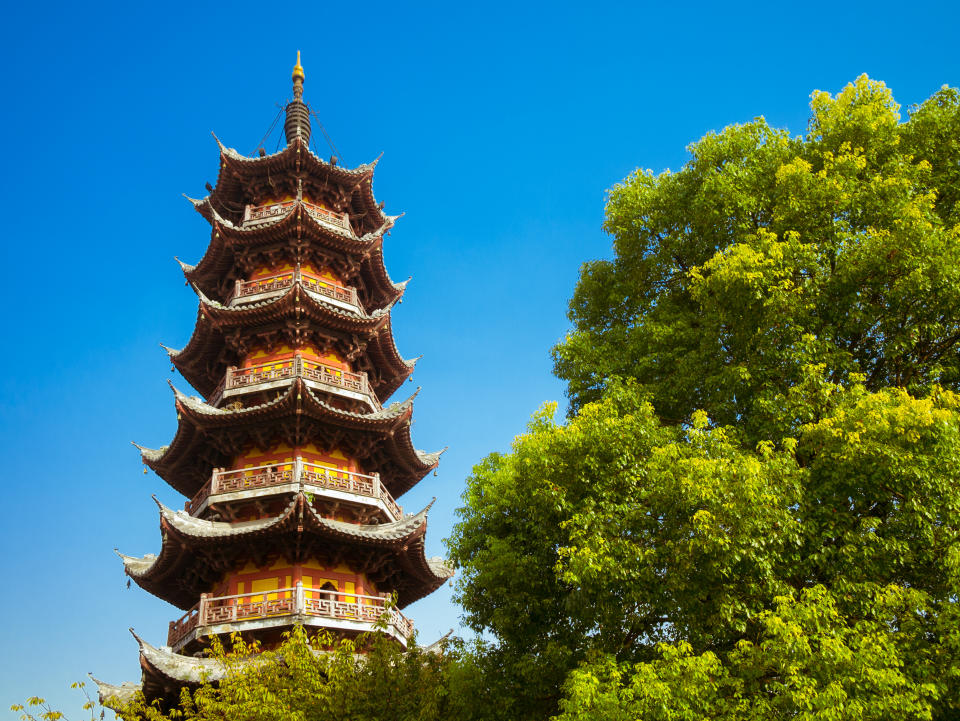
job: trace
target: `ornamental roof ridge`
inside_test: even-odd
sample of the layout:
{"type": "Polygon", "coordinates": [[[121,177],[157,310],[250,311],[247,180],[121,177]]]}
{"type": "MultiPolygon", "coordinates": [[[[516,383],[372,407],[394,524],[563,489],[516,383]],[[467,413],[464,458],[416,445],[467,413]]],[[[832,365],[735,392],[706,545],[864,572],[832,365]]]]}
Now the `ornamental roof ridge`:
{"type": "Polygon", "coordinates": [[[360,312],[341,307],[312,292],[298,280],[280,295],[260,301],[233,306],[223,304],[218,301],[208,298],[196,283],[190,283],[201,303],[213,309],[230,313],[248,313],[252,310],[259,309],[281,304],[289,296],[301,287],[309,299],[317,305],[334,314],[345,318],[363,320],[375,320],[387,316],[398,299],[395,299],[382,309],[376,309],[370,314],[361,308],[360,312]]]}
{"type": "Polygon", "coordinates": [[[175,349],[167,346],[162,343],[159,343],[160,347],[166,351],[168,355],[171,359],[175,357],[181,353],[183,349],[175,349]]]}
{"type": "Polygon", "coordinates": [[[168,380],[168,384],[175,394],[176,401],[182,403],[195,412],[206,415],[239,415],[280,404],[288,398],[293,388],[293,384],[284,394],[260,404],[236,409],[218,408],[207,403],[203,399],[193,396],[189,396],[182,392],[173,385],[172,381],[168,380]]]}
{"type": "Polygon", "coordinates": [[[455,569],[448,565],[447,559],[435,556],[427,559],[427,564],[430,570],[439,578],[452,578],[455,574],[455,569]]]}
{"type": "Polygon", "coordinates": [[[168,445],[162,447],[158,449],[153,449],[142,446],[131,440],[132,445],[139,450],[144,461],[158,461],[165,454],[169,447],[168,445]]]}
{"type": "Polygon", "coordinates": [[[201,303],[214,308],[219,309],[229,310],[229,307],[222,304],[215,300],[208,298],[199,287],[196,283],[191,282],[190,285],[198,297],[201,303]]]}
{"type": "Polygon", "coordinates": [[[211,135],[214,139],[218,146],[220,152],[225,154],[232,153],[241,157],[246,157],[244,156],[240,156],[237,151],[224,145],[214,131],[211,131],[211,135]]]}
{"type": "MultiPolygon", "coordinates": [[[[394,541],[407,538],[425,528],[428,513],[434,501],[416,514],[408,514],[396,521],[380,524],[356,524],[325,518],[317,513],[306,501],[303,493],[298,493],[281,513],[272,517],[234,523],[196,518],[181,510],[174,511],[155,499],[160,510],[161,516],[177,533],[194,538],[210,538],[240,536],[265,530],[280,525],[290,517],[301,503],[318,526],[340,534],[375,541],[394,541]]],[[[148,563],[141,559],[121,556],[139,566],[131,569],[141,577],[153,564],[154,558],[148,563]]]]}
{"type": "Polygon", "coordinates": [[[187,536],[206,538],[242,535],[246,533],[265,530],[282,523],[295,511],[300,499],[298,494],[281,513],[276,516],[234,523],[208,520],[192,517],[183,510],[175,511],[167,507],[154,497],[160,511],[161,517],[177,532],[187,536]]]}
{"type": "Polygon", "coordinates": [[[371,242],[379,238],[383,238],[386,233],[391,229],[392,225],[385,221],[380,227],[373,231],[369,231],[360,236],[359,240],[364,241],[369,241],[371,242]]]}
{"type": "MultiPolygon", "coordinates": [[[[211,203],[205,202],[195,206],[200,213],[205,215],[209,214],[208,221],[212,223],[218,223],[222,228],[244,235],[255,236],[268,229],[277,227],[293,216],[296,208],[301,207],[306,210],[306,221],[325,232],[332,233],[339,237],[349,240],[371,243],[381,237],[390,227],[385,227],[376,231],[366,233],[362,236],[357,236],[352,227],[347,228],[335,223],[328,223],[319,219],[313,214],[308,206],[308,201],[294,200],[292,204],[277,215],[250,225],[244,223],[236,224],[231,221],[220,216],[213,208],[211,203]]],[[[275,205],[280,203],[272,203],[267,205],[275,205]]]]}
{"type": "Polygon", "coordinates": [[[368,317],[373,318],[380,318],[389,315],[393,308],[399,301],[399,297],[390,301],[387,305],[382,308],[374,309],[372,313],[368,314],[368,317]]]}
{"type": "MultiPolygon", "coordinates": [[[[371,250],[378,252],[380,255],[380,266],[383,270],[383,274],[389,286],[399,291],[399,296],[394,300],[399,300],[404,293],[407,285],[412,279],[412,275],[405,281],[404,281],[399,284],[393,281],[382,259],[382,243],[379,248],[374,248],[371,250]]],[[[375,236],[374,240],[383,240],[383,234],[375,236]]],[[[367,236],[366,235],[359,240],[364,241],[367,236]]]]}
{"type": "MultiPolygon", "coordinates": [[[[219,139],[215,132],[211,131],[211,134],[215,140],[222,155],[230,159],[249,165],[264,164],[288,154],[297,152],[296,144],[292,142],[277,152],[255,157],[251,157],[244,155],[235,149],[227,146],[219,139]]],[[[314,160],[321,165],[336,172],[363,177],[372,173],[383,154],[382,151],[377,158],[370,162],[361,164],[355,168],[349,168],[339,165],[334,165],[324,160],[301,141],[302,149],[314,160]]]]}
{"type": "Polygon", "coordinates": [[[420,391],[420,387],[409,397],[403,401],[398,402],[394,402],[380,410],[367,413],[349,411],[335,407],[318,398],[309,386],[304,386],[304,390],[316,404],[332,412],[342,416],[373,420],[377,420],[395,418],[400,416],[413,406],[413,403],[420,391]]]}
{"type": "Polygon", "coordinates": [[[440,457],[448,450],[449,446],[447,446],[440,450],[435,452],[426,452],[418,449],[414,449],[418,457],[424,465],[436,465],[439,461],[440,457]]]}
{"type": "Polygon", "coordinates": [[[214,207],[208,195],[201,201],[195,204],[195,208],[203,215],[205,209],[210,215],[209,219],[212,224],[217,224],[223,227],[234,230],[241,230],[242,228],[234,224],[233,222],[219,214],[214,207]]]}
{"type": "Polygon", "coordinates": [[[372,174],[384,152],[382,152],[372,161],[366,163],[362,163],[354,168],[349,168],[339,165],[334,165],[325,160],[314,152],[308,147],[306,147],[307,154],[322,165],[329,169],[333,169],[338,172],[343,172],[361,177],[372,174]]]}
{"type": "Polygon", "coordinates": [[[102,705],[113,710],[118,710],[135,699],[136,695],[142,691],[142,683],[125,682],[118,686],[102,681],[91,674],[93,673],[88,673],[89,678],[96,684],[98,691],[98,697],[101,704],[102,705]]]}
{"type": "Polygon", "coordinates": [[[412,371],[415,367],[419,360],[423,359],[423,354],[422,354],[410,359],[403,359],[403,363],[412,371]]]}
{"type": "Polygon", "coordinates": [[[147,573],[151,569],[158,559],[158,555],[152,553],[139,557],[125,555],[115,548],[114,553],[122,560],[126,574],[132,577],[141,577],[147,573]]]}
{"type": "Polygon", "coordinates": [[[416,514],[406,514],[396,521],[380,524],[357,524],[321,517],[309,504],[305,504],[310,514],[319,525],[342,534],[370,540],[382,540],[393,541],[407,538],[426,526],[428,512],[433,504],[433,501],[416,514]]]}
{"type": "Polygon", "coordinates": [[[168,383],[175,395],[176,400],[195,413],[211,416],[237,416],[281,404],[287,400],[299,385],[298,394],[305,393],[314,404],[338,416],[369,420],[382,420],[400,417],[411,408],[416,397],[420,391],[420,387],[408,398],[401,402],[394,402],[380,410],[368,412],[353,412],[338,408],[320,399],[310,387],[298,382],[293,382],[284,394],[260,404],[236,409],[218,408],[195,396],[189,396],[179,390],[168,379],[168,383]]]}
{"type": "Polygon", "coordinates": [[[139,645],[142,658],[147,661],[153,669],[172,680],[194,683],[202,683],[206,681],[216,681],[224,677],[227,671],[222,662],[214,658],[190,657],[175,653],[167,648],[159,648],[152,645],[140,638],[131,627],[130,631],[139,645]]]}
{"type": "Polygon", "coordinates": [[[174,258],[179,265],[182,271],[185,275],[191,272],[196,269],[196,265],[192,265],[184,262],[180,260],[176,255],[174,258]]]}
{"type": "Polygon", "coordinates": [[[447,633],[435,641],[425,646],[421,647],[424,653],[439,655],[443,653],[444,643],[448,641],[453,634],[453,629],[450,629],[447,633]]]}

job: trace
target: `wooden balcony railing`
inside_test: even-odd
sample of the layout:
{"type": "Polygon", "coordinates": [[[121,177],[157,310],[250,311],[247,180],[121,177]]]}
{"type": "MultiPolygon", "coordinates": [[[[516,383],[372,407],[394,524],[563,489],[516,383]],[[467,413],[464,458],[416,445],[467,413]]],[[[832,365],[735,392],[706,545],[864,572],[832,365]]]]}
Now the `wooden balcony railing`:
{"type": "Polygon", "coordinates": [[[233,293],[227,301],[242,300],[249,297],[288,289],[298,282],[307,290],[355,306],[359,308],[357,293],[355,289],[338,285],[328,280],[304,274],[299,270],[293,270],[285,273],[281,273],[245,281],[237,279],[233,293]]]}
{"type": "Polygon", "coordinates": [[[288,616],[297,614],[372,625],[385,614],[388,628],[392,627],[403,640],[407,641],[413,633],[413,623],[396,609],[387,607],[387,599],[383,597],[344,593],[331,590],[305,587],[299,582],[293,587],[261,592],[214,597],[203,593],[199,602],[178,620],[170,622],[168,632],[168,645],[176,650],[192,630],[219,624],[230,624],[242,621],[288,616]]]}
{"type": "Polygon", "coordinates": [[[296,200],[290,200],[256,206],[252,205],[245,205],[243,221],[244,225],[256,225],[270,220],[273,218],[283,215],[296,205],[296,200]]]}
{"type": "Polygon", "coordinates": [[[355,394],[366,396],[371,405],[379,411],[382,406],[371,388],[366,372],[356,373],[347,371],[304,358],[297,353],[291,358],[281,359],[243,368],[228,367],[222,384],[211,397],[211,402],[216,403],[230,391],[241,389],[252,389],[263,384],[299,377],[328,387],[330,391],[353,398],[355,394]]]}
{"type": "Polygon", "coordinates": [[[306,201],[302,201],[302,204],[309,214],[318,220],[332,224],[352,232],[349,220],[349,215],[346,213],[338,213],[306,201]]]}
{"type": "Polygon", "coordinates": [[[340,491],[382,501],[396,520],[402,516],[402,509],[382,483],[378,474],[367,475],[328,467],[315,462],[307,461],[299,456],[291,460],[274,464],[235,470],[214,469],[211,480],[184,506],[188,513],[195,514],[209,498],[245,490],[276,487],[291,484],[301,484],[315,488],[340,491]]]}
{"type": "MultiPolygon", "coordinates": [[[[258,225],[285,214],[294,207],[297,201],[293,200],[288,200],[256,206],[250,205],[245,206],[243,223],[247,226],[258,225]]],[[[312,217],[322,222],[336,226],[352,233],[348,214],[335,212],[307,201],[301,201],[302,205],[312,217]]]]}

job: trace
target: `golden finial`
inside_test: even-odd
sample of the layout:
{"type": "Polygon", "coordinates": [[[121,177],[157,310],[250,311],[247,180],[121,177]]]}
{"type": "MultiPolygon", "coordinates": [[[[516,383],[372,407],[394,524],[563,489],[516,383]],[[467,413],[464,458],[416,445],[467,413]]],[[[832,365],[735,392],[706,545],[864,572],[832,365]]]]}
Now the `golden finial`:
{"type": "Polygon", "coordinates": [[[295,66],[293,70],[292,78],[295,82],[298,78],[302,83],[305,79],[303,68],[301,65],[300,55],[300,51],[298,49],[297,54],[297,61],[295,66]]]}

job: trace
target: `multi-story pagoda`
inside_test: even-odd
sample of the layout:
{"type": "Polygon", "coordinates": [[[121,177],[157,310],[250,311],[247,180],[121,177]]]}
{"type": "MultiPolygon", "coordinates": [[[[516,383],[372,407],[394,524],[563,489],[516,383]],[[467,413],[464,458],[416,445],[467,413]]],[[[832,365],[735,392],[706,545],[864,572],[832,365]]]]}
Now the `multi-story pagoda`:
{"type": "Polygon", "coordinates": [[[348,636],[367,631],[386,613],[386,632],[406,647],[413,624],[398,610],[432,592],[453,574],[441,559],[424,557],[427,509],[408,516],[395,501],[438,465],[439,454],[415,450],[410,433],[413,399],[382,405],[411,374],[415,363],[398,355],[391,332],[391,309],[404,293],[405,283],[392,283],[383,264],[382,244],[397,217],[386,216],[371,191],[375,162],[351,170],[323,161],[309,149],[310,113],[302,98],[304,75],[299,56],[293,72],[293,99],[286,107],[286,147],[278,153],[250,158],[220,144],[219,178],[207,197],[190,201],[213,227],[209,248],[196,266],[180,264],[200,300],[195,332],[183,350],[167,349],[173,364],[203,398],[189,396],[173,388],[179,429],[169,446],[156,450],[139,447],[144,463],[187,499],[184,510],[171,510],[158,502],[162,540],[161,553],[140,558],[121,555],[127,575],[141,587],[185,613],[170,623],[166,645],[158,648],[139,638],[142,684],[100,685],[101,697],[126,697],[141,687],[148,699],[175,700],[180,688],[218,675],[201,651],[210,636],[239,632],[269,647],[295,624],[348,636]]]}

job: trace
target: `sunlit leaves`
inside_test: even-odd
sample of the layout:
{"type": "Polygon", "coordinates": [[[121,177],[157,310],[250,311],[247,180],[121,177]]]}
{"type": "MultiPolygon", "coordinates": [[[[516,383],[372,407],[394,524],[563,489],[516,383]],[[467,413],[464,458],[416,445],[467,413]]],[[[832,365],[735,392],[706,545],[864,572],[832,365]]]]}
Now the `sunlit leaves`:
{"type": "Polygon", "coordinates": [[[788,393],[816,366],[828,382],[848,384],[852,374],[861,374],[871,390],[893,384],[921,394],[936,383],[953,387],[960,379],[960,232],[954,207],[960,192],[960,104],[956,91],[943,90],[902,122],[897,104],[884,84],[861,77],[835,96],[814,93],[809,134],[795,139],[759,120],[706,136],[690,147],[692,158],[678,173],[638,172],[610,191],[605,228],[614,236],[614,259],[585,264],[571,306],[572,332],[554,351],[558,375],[567,380],[574,409],[600,395],[612,377],[639,379],[661,418],[670,423],[686,422],[693,410],[703,408],[720,424],[734,424],[757,439],[785,434],[807,419],[774,411],[788,393]]]}
{"type": "Polygon", "coordinates": [[[808,134],[794,138],[759,119],[706,136],[690,147],[691,159],[678,173],[639,171],[609,192],[606,227],[613,237],[614,258],[586,263],[569,309],[574,329],[554,351],[557,373],[568,382],[573,411],[563,425],[541,412],[508,455],[491,457],[474,469],[450,546],[461,569],[459,596],[471,624],[490,638],[478,657],[498,662],[497,692],[507,710],[493,718],[632,719],[948,719],[960,713],[960,390],[960,232],[956,225],[960,175],[960,95],[946,88],[904,118],[885,85],[861,77],[838,94],[814,93],[808,134]]]}

